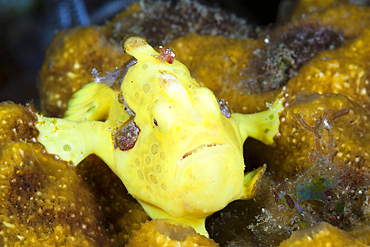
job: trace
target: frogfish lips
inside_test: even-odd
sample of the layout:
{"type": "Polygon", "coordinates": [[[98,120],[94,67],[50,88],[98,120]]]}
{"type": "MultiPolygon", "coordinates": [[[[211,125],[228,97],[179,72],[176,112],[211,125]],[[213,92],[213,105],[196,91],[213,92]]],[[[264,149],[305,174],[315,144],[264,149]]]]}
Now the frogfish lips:
{"type": "MultiPolygon", "coordinates": [[[[187,158],[192,155],[200,151],[203,151],[204,149],[223,145],[225,144],[218,144],[214,143],[212,144],[203,144],[187,152],[182,156],[181,161],[182,162],[187,158]]],[[[207,149],[206,151],[208,151],[207,149]]]]}
{"type": "Polygon", "coordinates": [[[221,209],[227,205],[232,200],[234,200],[240,196],[243,183],[243,178],[244,164],[243,157],[235,147],[225,142],[221,143],[207,143],[196,146],[185,152],[179,156],[175,167],[174,174],[173,190],[176,197],[177,202],[193,214],[200,215],[208,215],[221,209]],[[176,191],[182,191],[182,194],[177,194],[176,191]]]}
{"type": "MultiPolygon", "coordinates": [[[[205,169],[213,171],[207,171],[214,174],[213,180],[216,179],[218,172],[217,167],[224,167],[226,171],[230,165],[236,162],[232,157],[237,157],[235,148],[227,144],[223,143],[205,143],[192,148],[188,151],[186,151],[178,158],[177,163],[174,174],[175,180],[179,181],[185,179],[185,177],[189,177],[186,179],[196,179],[196,177],[201,177],[197,172],[202,173],[207,172],[205,169]],[[209,169],[211,164],[212,169],[209,169]]],[[[204,178],[204,173],[202,175],[204,178]]]]}

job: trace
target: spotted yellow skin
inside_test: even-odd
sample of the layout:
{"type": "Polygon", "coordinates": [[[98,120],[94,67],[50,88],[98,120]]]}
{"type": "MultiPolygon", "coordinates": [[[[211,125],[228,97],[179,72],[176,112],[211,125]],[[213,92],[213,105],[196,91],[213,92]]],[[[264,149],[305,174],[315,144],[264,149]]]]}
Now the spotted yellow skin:
{"type": "Polygon", "coordinates": [[[205,226],[205,217],[221,209],[234,200],[251,198],[255,191],[254,185],[264,172],[264,166],[244,176],[243,143],[247,137],[251,136],[271,145],[274,136],[278,133],[279,113],[283,108],[279,99],[267,111],[249,115],[234,113],[228,118],[221,112],[218,102],[212,91],[199,85],[182,63],[176,60],[171,64],[158,58],[159,54],[141,37],[129,37],[124,44],[125,51],[137,59],[137,63],[128,69],[121,85],[121,90],[115,91],[103,83],[92,82],[76,93],[70,103],[65,119],[56,119],[39,116],[36,126],[40,132],[38,139],[45,147],[49,153],[54,153],[64,160],[70,161],[76,166],[87,156],[93,153],[101,157],[122,181],[131,195],[140,203],[151,218],[169,218],[189,224],[199,233],[208,236],[205,226]],[[140,130],[134,146],[127,150],[122,150],[114,145],[114,132],[126,123],[131,118],[140,130]],[[126,111],[124,103],[118,98],[123,98],[127,105],[135,115],[130,117],[126,111]]]}

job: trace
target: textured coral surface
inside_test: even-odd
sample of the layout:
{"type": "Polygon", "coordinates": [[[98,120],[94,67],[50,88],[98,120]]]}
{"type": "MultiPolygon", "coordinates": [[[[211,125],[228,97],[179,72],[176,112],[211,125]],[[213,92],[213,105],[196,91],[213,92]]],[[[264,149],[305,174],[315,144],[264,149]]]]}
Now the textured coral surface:
{"type": "MultiPolygon", "coordinates": [[[[331,93],[320,94],[313,92],[300,93],[281,116],[282,122],[280,126],[280,136],[275,139],[276,143],[274,147],[261,146],[261,155],[257,155],[262,159],[260,162],[266,162],[277,177],[281,178],[290,177],[298,172],[304,171],[312,165],[315,158],[316,147],[315,144],[316,136],[312,133],[306,130],[296,118],[295,114],[299,113],[309,126],[314,126],[317,118],[325,112],[332,113],[342,110],[346,108],[350,109],[348,114],[339,118],[332,124],[331,129],[334,139],[333,141],[334,149],[338,151],[335,157],[336,162],[343,168],[351,166],[361,170],[369,170],[370,166],[369,146],[370,140],[369,129],[370,131],[369,118],[369,112],[344,96],[331,93]],[[269,152],[269,157],[263,156],[263,152],[269,152]]],[[[327,155],[327,147],[323,151],[327,155]]]]}
{"type": "Polygon", "coordinates": [[[154,220],[141,225],[140,229],[133,232],[127,245],[127,247],[146,246],[160,247],[163,246],[176,246],[189,247],[191,246],[210,247],[220,246],[212,240],[196,233],[192,228],[181,223],[170,220],[160,219],[162,220],[154,220]]]}
{"type": "MultiPolygon", "coordinates": [[[[280,130],[280,136],[276,138],[276,146],[268,147],[260,145],[254,141],[246,142],[246,149],[257,149],[253,156],[246,154],[248,163],[265,162],[270,165],[271,177],[266,177],[259,196],[255,200],[255,207],[262,208],[261,213],[252,224],[248,225],[260,240],[268,244],[282,236],[288,237],[291,233],[298,229],[305,229],[306,233],[317,228],[310,228],[323,220],[339,228],[331,227],[327,231],[335,233],[338,228],[355,233],[359,231],[368,231],[369,220],[368,215],[369,209],[368,205],[370,176],[368,156],[368,112],[344,96],[330,93],[320,94],[313,92],[307,92],[298,95],[282,115],[283,120],[280,130]],[[265,234],[272,240],[266,241],[265,234]]],[[[360,242],[367,243],[364,239],[359,239],[360,242]]],[[[323,241],[318,238],[316,243],[323,241]]]]}
{"type": "Polygon", "coordinates": [[[141,223],[145,222],[149,218],[137,201],[130,196],[121,181],[100,158],[93,155],[91,155],[82,162],[77,168],[77,172],[82,179],[89,187],[94,196],[96,201],[100,208],[103,216],[105,228],[111,241],[120,245],[127,243],[131,231],[139,229],[141,223]]]}
{"type": "Polygon", "coordinates": [[[26,110],[26,108],[20,105],[15,104],[11,102],[2,102],[0,105],[0,122],[1,126],[0,143],[0,147],[9,141],[13,141],[17,142],[19,141],[30,142],[34,141],[38,134],[38,132],[34,126],[34,122],[36,121],[36,117],[30,112],[31,108],[29,105],[26,110]]]}
{"type": "Polygon", "coordinates": [[[41,243],[45,246],[108,246],[109,241],[101,224],[101,216],[93,197],[83,185],[82,182],[72,168],[68,167],[67,163],[56,159],[51,155],[43,154],[41,145],[20,142],[8,142],[2,147],[0,156],[1,164],[1,232],[5,246],[33,246],[41,243]]]}
{"type": "Polygon", "coordinates": [[[0,199],[1,239],[2,244],[6,246],[34,246],[42,242],[44,246],[60,246],[64,245],[75,246],[107,246],[109,241],[101,223],[101,215],[93,196],[83,184],[81,180],[72,168],[65,162],[50,154],[45,154],[42,145],[35,143],[35,138],[38,134],[33,125],[35,118],[30,107],[26,108],[12,103],[3,103],[0,107],[0,121],[2,125],[0,132],[2,138],[0,152],[0,191],[1,195],[0,199]]]}
{"type": "Polygon", "coordinates": [[[297,231],[292,234],[291,238],[282,242],[279,246],[282,247],[287,247],[289,246],[294,247],[298,246],[303,247],[318,246],[319,243],[322,246],[343,246],[354,247],[369,246],[364,243],[362,239],[351,236],[351,234],[344,231],[338,229],[325,222],[321,222],[313,227],[302,230],[297,231]]]}

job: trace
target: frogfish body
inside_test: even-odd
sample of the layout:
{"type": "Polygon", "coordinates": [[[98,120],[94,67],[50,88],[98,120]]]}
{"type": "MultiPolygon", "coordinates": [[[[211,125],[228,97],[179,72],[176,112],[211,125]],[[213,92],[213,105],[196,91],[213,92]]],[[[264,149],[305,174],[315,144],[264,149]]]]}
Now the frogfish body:
{"type": "Polygon", "coordinates": [[[122,181],[131,195],[140,203],[151,218],[168,218],[191,225],[198,233],[208,236],[205,226],[206,217],[223,208],[232,201],[251,198],[255,192],[255,183],[263,174],[265,166],[244,175],[243,144],[248,135],[267,144],[272,144],[274,136],[278,133],[279,121],[279,113],[283,108],[281,100],[277,100],[267,111],[248,115],[229,112],[226,103],[217,100],[212,91],[200,85],[190,74],[186,66],[176,60],[166,58],[165,54],[156,52],[142,37],[129,37],[123,44],[124,50],[138,61],[124,72],[123,80],[114,86],[104,82],[91,82],[75,93],[71,100],[64,119],[50,118],[39,115],[36,126],[40,133],[38,139],[45,147],[48,152],[56,154],[63,160],[70,161],[77,166],[84,158],[93,153],[101,157],[122,181]]]}

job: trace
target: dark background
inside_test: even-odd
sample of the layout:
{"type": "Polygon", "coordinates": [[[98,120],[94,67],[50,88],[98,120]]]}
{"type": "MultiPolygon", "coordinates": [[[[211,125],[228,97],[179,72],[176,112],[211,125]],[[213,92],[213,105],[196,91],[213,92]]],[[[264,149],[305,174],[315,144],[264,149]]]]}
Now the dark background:
{"type": "MultiPolygon", "coordinates": [[[[10,1],[4,0],[0,0],[0,102],[8,100],[24,104],[31,101],[38,107],[37,75],[42,63],[45,49],[57,30],[77,25],[103,24],[134,0],[84,0],[14,0],[10,1]]],[[[247,19],[248,23],[265,26],[276,21],[277,10],[280,0],[210,0],[204,1],[203,2],[213,5],[219,6],[232,12],[243,18],[247,19]]]]}

